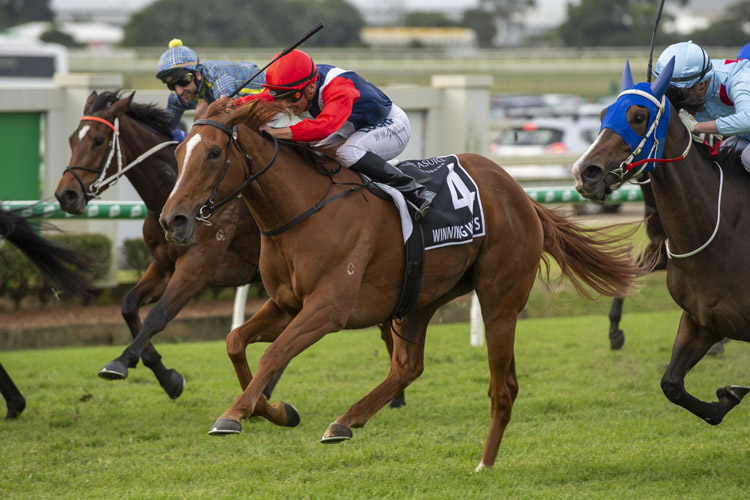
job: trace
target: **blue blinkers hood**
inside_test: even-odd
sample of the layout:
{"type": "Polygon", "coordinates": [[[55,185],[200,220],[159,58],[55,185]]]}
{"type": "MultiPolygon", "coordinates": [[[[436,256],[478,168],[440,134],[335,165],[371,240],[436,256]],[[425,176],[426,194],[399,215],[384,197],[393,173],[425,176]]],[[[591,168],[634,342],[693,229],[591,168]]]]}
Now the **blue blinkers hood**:
{"type": "MultiPolygon", "coordinates": [[[[608,107],[602,120],[600,131],[606,128],[611,130],[620,136],[630,148],[631,156],[626,162],[626,165],[638,160],[662,157],[667,130],[670,119],[670,106],[664,95],[674,68],[674,58],[665,67],[653,84],[642,82],[634,85],[629,63],[626,62],[622,83],[622,91],[615,102],[608,107]],[[634,105],[646,107],[649,111],[649,122],[647,136],[641,136],[634,132],[627,120],[627,110],[634,105]],[[657,127],[653,131],[654,121],[658,119],[657,127]]],[[[652,171],[656,163],[649,163],[645,165],[644,171],[652,171]]]]}

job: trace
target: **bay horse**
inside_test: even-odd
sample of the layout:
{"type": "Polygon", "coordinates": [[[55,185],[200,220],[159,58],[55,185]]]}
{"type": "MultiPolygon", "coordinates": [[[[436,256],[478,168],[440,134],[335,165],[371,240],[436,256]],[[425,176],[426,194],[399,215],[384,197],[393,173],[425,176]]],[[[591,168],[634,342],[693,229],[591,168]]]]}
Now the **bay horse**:
{"type": "Polygon", "coordinates": [[[119,92],[108,91],[99,94],[95,91],[88,96],[79,125],[69,136],[71,157],[54,193],[62,210],[72,214],[82,214],[89,200],[96,197],[122,176],[126,176],[146,205],[147,212],[143,227],[143,237],[153,259],[142,277],[122,300],[122,314],[134,339],[121,355],[99,370],[99,376],[108,380],[124,380],[140,358],[151,369],[169,397],[175,399],[182,394],[185,378],[174,369],[167,370],[150,340],[167,325],[191,299],[208,286],[233,287],[256,281],[260,246],[258,229],[243,203],[238,200],[227,203],[226,209],[213,220],[213,225],[202,227],[193,246],[178,245],[167,242],[158,221],[159,214],[176,179],[175,141],[171,141],[171,133],[165,112],[158,107],[133,102],[134,93],[122,98],[119,92]],[[155,301],[155,305],[141,322],[139,308],[155,301]]]}
{"type": "MultiPolygon", "coordinates": [[[[260,237],[258,228],[242,200],[230,200],[225,210],[212,219],[212,225],[200,228],[194,244],[189,247],[168,242],[158,222],[159,214],[177,178],[177,168],[168,120],[163,109],[133,102],[134,93],[122,98],[119,92],[108,91],[99,94],[95,91],[90,94],[84,107],[84,116],[70,136],[71,159],[58,184],[55,194],[62,210],[74,214],[82,214],[89,200],[96,197],[123,176],[127,178],[146,205],[147,212],[143,227],[143,236],[153,260],[141,279],[123,298],[122,314],[134,338],[133,344],[119,357],[100,370],[99,376],[108,380],[126,379],[129,368],[135,367],[139,356],[154,373],[167,394],[173,399],[179,397],[184,387],[184,378],[174,369],[166,370],[151,342],[193,297],[208,286],[232,287],[260,281],[257,271],[260,251],[260,237]],[[139,309],[154,300],[155,304],[141,323],[139,309]],[[119,165],[116,151],[121,149],[123,159],[133,159],[129,165],[119,165]]],[[[381,335],[389,352],[393,351],[390,331],[381,325],[381,335]]],[[[405,405],[405,396],[402,392],[389,404],[393,409],[405,405]]],[[[269,398],[281,373],[267,384],[264,394],[269,398]]]]}
{"type": "MultiPolygon", "coordinates": [[[[0,243],[7,240],[23,253],[39,270],[44,278],[54,287],[73,297],[84,297],[90,292],[95,275],[91,271],[89,257],[76,250],[39,235],[20,210],[6,210],[0,207],[0,243]]],[[[26,407],[26,401],[1,363],[0,366],[0,392],[5,400],[7,408],[6,419],[16,419],[26,407]]]]}
{"type": "Polygon", "coordinates": [[[746,285],[750,277],[745,239],[750,232],[750,218],[744,212],[750,187],[750,177],[731,154],[717,162],[707,146],[694,140],[678,116],[677,110],[665,95],[675,65],[672,60],[652,84],[643,82],[635,84],[628,64],[623,74],[622,92],[615,103],[607,110],[598,138],[573,166],[576,188],[586,198],[599,199],[645,169],[650,179],[655,201],[667,238],[667,287],[673,299],[683,310],[670,361],[661,380],[662,389],[668,399],[713,425],[719,424],[727,413],[741,401],[750,388],[739,386],[724,386],[717,390],[718,402],[704,402],[691,395],[684,386],[685,375],[722,337],[750,342],[750,292],[746,285]]]}
{"type": "MultiPolygon", "coordinates": [[[[350,170],[259,134],[258,127],[284,111],[284,103],[256,101],[232,110],[227,98],[197,108],[196,119],[185,141],[176,150],[180,175],[159,219],[169,239],[186,245],[193,241],[201,221],[209,217],[214,200],[242,196],[261,230],[261,272],[270,298],[254,316],[227,335],[227,350],[243,392],[208,431],[213,435],[240,433],[240,419],[252,414],[261,415],[278,425],[296,425],[301,417],[290,403],[270,404],[260,390],[288,361],[329,333],[381,324],[390,318],[399,297],[405,265],[404,246],[397,209],[390,203],[363,190],[362,180],[350,170]],[[247,344],[260,340],[272,342],[259,360],[254,378],[245,355],[247,344]]],[[[517,317],[524,307],[542,261],[548,264],[546,252],[559,263],[562,272],[584,296],[590,291],[610,295],[627,292],[639,272],[621,235],[606,234],[578,225],[533,201],[507,172],[486,157],[462,153],[456,158],[477,184],[485,218],[486,234],[465,244],[443,246],[426,252],[421,291],[412,311],[394,323],[394,346],[390,371],[384,381],[329,426],[321,441],[326,444],[352,438],[351,428],[361,428],[379,409],[423,372],[425,332],[436,309],[475,288],[483,313],[490,374],[491,426],[477,470],[493,465],[518,392],[513,348],[517,317]]]]}

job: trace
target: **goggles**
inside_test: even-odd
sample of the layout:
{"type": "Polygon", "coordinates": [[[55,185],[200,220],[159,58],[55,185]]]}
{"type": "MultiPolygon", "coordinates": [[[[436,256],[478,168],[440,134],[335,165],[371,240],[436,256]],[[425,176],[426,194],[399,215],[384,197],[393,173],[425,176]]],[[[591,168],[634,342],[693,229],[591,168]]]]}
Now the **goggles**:
{"type": "Polygon", "coordinates": [[[174,91],[177,86],[184,87],[188,85],[194,81],[195,77],[193,73],[187,72],[188,73],[181,74],[175,77],[169,79],[165,78],[163,80],[169,90],[174,91]]]}
{"type": "Polygon", "coordinates": [[[268,89],[269,94],[274,100],[279,101],[284,101],[294,103],[298,102],[301,98],[303,94],[303,89],[296,89],[284,90],[272,89],[268,89]]]}

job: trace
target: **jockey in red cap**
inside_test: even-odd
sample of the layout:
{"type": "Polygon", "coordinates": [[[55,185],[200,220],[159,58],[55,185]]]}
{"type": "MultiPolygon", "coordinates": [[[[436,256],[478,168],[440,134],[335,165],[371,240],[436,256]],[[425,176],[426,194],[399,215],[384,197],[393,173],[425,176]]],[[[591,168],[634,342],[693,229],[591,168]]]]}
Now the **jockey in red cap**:
{"type": "Polygon", "coordinates": [[[327,65],[316,65],[311,57],[303,51],[293,50],[270,65],[266,72],[265,92],[240,98],[233,103],[241,104],[257,99],[285,101],[291,113],[298,116],[307,111],[311,117],[288,127],[274,128],[264,124],[260,129],[280,139],[315,143],[320,146],[337,146],[336,157],[342,165],[398,189],[416,209],[417,217],[424,217],[435,194],[385,160],[394,158],[404,150],[410,138],[410,125],[406,113],[396,105],[377,87],[354,72],[327,65]]]}

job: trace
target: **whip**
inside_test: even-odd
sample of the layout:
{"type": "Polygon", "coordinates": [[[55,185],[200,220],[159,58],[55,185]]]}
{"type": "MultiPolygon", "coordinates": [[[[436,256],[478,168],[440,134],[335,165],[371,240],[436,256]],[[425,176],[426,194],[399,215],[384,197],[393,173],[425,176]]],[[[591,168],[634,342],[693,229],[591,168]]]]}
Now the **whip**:
{"type": "Polygon", "coordinates": [[[283,50],[271,61],[258,71],[231,93],[228,97],[233,97],[239,93],[243,88],[252,81],[278,59],[286,55],[304,42],[324,27],[322,22],[316,25],[283,50]]]}

